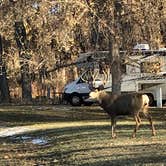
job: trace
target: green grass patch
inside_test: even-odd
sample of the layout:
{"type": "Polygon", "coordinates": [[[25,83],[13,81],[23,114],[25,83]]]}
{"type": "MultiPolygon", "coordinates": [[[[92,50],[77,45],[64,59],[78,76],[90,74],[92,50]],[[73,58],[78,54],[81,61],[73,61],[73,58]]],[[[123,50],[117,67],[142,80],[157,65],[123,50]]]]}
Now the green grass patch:
{"type": "Polygon", "coordinates": [[[132,165],[164,165],[166,162],[166,109],[158,109],[152,108],[151,112],[157,132],[157,136],[153,137],[151,136],[151,132],[148,121],[144,119],[137,134],[137,138],[133,139],[131,137],[135,123],[131,117],[126,117],[120,118],[117,124],[117,131],[118,139],[111,139],[111,130],[110,121],[107,115],[98,107],[78,107],[62,106],[46,107],[15,106],[11,107],[0,107],[0,132],[4,130],[9,133],[9,128],[15,131],[17,126],[30,129],[25,132],[19,133],[15,135],[0,138],[0,165],[4,166],[8,165],[12,166],[16,165],[27,166],[41,165],[70,166],[93,166],[132,165]]]}

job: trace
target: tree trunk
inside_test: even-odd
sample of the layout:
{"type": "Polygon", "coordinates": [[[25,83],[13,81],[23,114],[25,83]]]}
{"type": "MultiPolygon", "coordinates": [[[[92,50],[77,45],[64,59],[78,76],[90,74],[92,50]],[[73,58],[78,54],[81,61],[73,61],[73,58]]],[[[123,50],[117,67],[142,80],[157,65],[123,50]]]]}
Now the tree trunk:
{"type": "Polygon", "coordinates": [[[25,102],[31,102],[32,98],[32,94],[31,83],[31,78],[29,72],[29,65],[27,64],[23,64],[21,67],[21,74],[22,90],[22,100],[25,102]]]}
{"type": "Polygon", "coordinates": [[[27,102],[31,102],[32,98],[31,80],[31,77],[29,71],[29,66],[28,62],[30,58],[27,52],[28,50],[28,43],[26,37],[26,31],[24,25],[22,21],[17,21],[19,22],[15,22],[15,37],[16,41],[19,51],[20,62],[21,68],[21,79],[22,87],[22,100],[27,103],[27,102]]]}
{"type": "Polygon", "coordinates": [[[117,41],[115,39],[111,41],[110,46],[110,50],[111,66],[112,82],[112,93],[115,94],[121,94],[121,64],[119,52],[119,49],[117,41]]]}
{"type": "Polygon", "coordinates": [[[111,72],[112,74],[112,93],[115,94],[121,94],[121,63],[119,51],[119,25],[120,11],[120,1],[114,0],[113,3],[114,8],[113,17],[113,25],[112,29],[114,34],[110,34],[109,48],[110,52],[111,72]]]}
{"type": "Polygon", "coordinates": [[[6,103],[10,102],[9,88],[8,83],[6,76],[6,71],[5,64],[3,62],[2,56],[3,52],[3,48],[1,34],[0,36],[0,84],[1,100],[2,102],[6,103]]]}

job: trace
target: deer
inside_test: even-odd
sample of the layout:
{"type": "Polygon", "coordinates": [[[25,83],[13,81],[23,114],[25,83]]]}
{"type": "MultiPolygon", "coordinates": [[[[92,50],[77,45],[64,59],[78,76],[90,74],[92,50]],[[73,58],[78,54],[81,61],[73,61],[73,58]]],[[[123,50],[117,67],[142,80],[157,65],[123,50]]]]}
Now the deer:
{"type": "Polygon", "coordinates": [[[116,138],[116,134],[115,130],[117,118],[118,116],[131,115],[132,115],[136,123],[132,136],[134,138],[136,137],[136,133],[141,123],[140,113],[141,111],[148,120],[149,120],[152,130],[152,135],[155,136],[156,134],[155,127],[154,127],[151,115],[150,115],[148,110],[149,106],[149,98],[146,94],[136,93],[124,94],[120,95],[114,94],[110,94],[104,90],[97,90],[90,92],[89,97],[89,99],[97,101],[99,104],[108,115],[110,116],[111,120],[111,132],[112,138],[116,138]]]}

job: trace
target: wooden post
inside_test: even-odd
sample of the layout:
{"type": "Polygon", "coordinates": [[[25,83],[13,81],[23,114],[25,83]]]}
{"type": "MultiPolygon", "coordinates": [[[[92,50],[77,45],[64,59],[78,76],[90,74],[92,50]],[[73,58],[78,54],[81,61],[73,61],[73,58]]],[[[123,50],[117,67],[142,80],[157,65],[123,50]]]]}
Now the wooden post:
{"type": "Polygon", "coordinates": [[[157,103],[157,107],[162,108],[162,89],[163,88],[160,87],[156,88],[156,93],[157,103]]]}

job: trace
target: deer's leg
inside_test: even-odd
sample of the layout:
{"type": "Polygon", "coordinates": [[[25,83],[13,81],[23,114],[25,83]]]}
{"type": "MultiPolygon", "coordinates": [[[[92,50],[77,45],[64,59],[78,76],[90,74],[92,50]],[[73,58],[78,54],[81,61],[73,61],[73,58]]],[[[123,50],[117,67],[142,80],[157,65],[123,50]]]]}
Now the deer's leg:
{"type": "Polygon", "coordinates": [[[141,123],[141,119],[139,115],[139,112],[137,115],[137,118],[140,126],[141,123]]]}
{"type": "Polygon", "coordinates": [[[112,138],[116,138],[115,128],[116,126],[116,121],[115,117],[111,117],[111,130],[112,138]]]}
{"type": "Polygon", "coordinates": [[[139,114],[135,115],[134,116],[134,117],[136,124],[135,128],[133,132],[132,137],[135,138],[136,137],[136,133],[140,125],[141,121],[140,116],[139,118],[139,114]]]}
{"type": "Polygon", "coordinates": [[[150,116],[149,112],[143,112],[145,116],[149,121],[151,126],[152,131],[152,135],[155,136],[156,134],[155,127],[154,127],[151,115],[150,116]]]}

